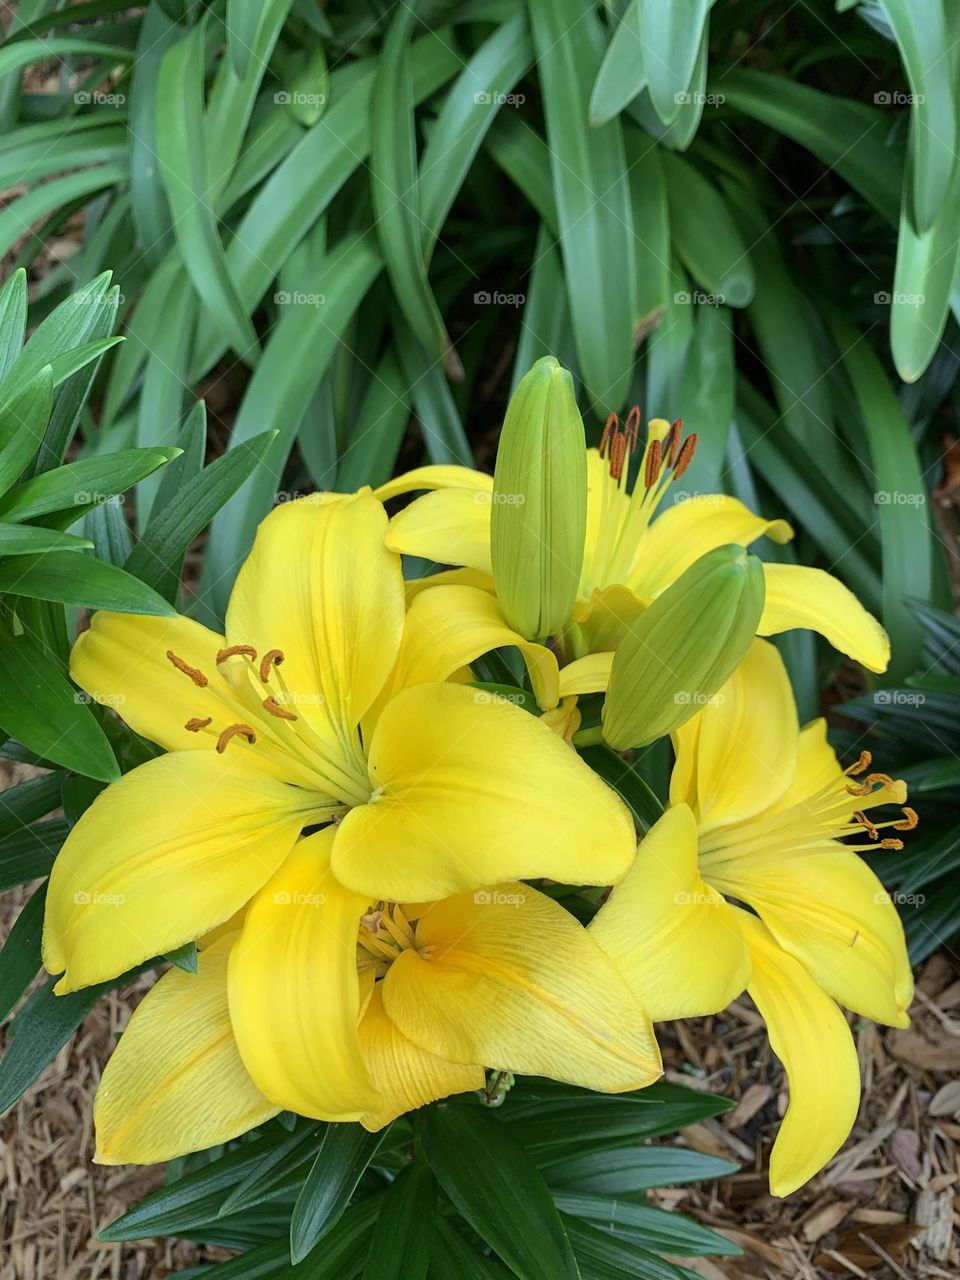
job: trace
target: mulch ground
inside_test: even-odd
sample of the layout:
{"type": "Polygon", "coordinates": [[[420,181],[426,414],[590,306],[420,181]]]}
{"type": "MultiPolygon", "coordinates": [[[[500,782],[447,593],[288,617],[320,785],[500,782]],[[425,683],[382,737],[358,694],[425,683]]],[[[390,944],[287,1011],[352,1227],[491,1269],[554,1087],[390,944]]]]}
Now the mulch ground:
{"type": "MultiPolygon", "coordinates": [[[[682,1260],[707,1279],[824,1280],[847,1276],[905,1279],[960,1276],[960,1238],[957,1233],[960,1179],[960,957],[945,948],[926,961],[920,973],[910,1029],[893,1031],[854,1023],[865,1087],[859,1117],[850,1141],[819,1177],[785,1202],[769,1196],[764,1169],[788,1097],[782,1069],[769,1048],[762,1021],[746,998],[718,1017],[664,1025],[659,1029],[668,1079],[736,1099],[736,1108],[726,1116],[685,1130],[673,1141],[741,1163],[741,1171],[718,1182],[658,1191],[653,1196],[662,1206],[681,1210],[733,1239],[745,1252],[737,1259],[682,1260]]],[[[40,1079],[0,1123],[0,1280],[160,1280],[188,1267],[229,1255],[191,1243],[99,1244],[96,1232],[163,1181],[162,1169],[94,1167],[91,1103],[113,1042],[151,981],[145,978],[102,1001],[40,1079]]],[[[4,939],[29,891],[22,889],[0,899],[0,942],[4,939]]],[[[10,780],[11,766],[0,761],[0,783],[10,780]]]]}

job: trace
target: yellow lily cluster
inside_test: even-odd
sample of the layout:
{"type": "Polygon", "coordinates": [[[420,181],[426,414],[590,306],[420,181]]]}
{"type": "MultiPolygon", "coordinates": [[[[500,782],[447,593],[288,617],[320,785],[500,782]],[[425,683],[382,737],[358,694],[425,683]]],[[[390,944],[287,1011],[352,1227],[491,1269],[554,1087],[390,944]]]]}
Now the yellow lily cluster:
{"type": "MultiPolygon", "coordinates": [[[[904,1025],[912,988],[898,913],[855,850],[882,840],[869,808],[905,802],[905,786],[879,774],[841,770],[819,721],[802,730],[778,651],[754,635],[809,625],[875,671],[887,665],[884,631],[835,578],[794,565],[760,565],[740,550],[762,535],[785,541],[789,526],[761,520],[732,498],[678,504],[652,518],[669,482],[683,474],[694,448],[675,425],[651,423],[634,492],[627,492],[630,452],[638,451],[639,419],[634,414],[575,466],[574,520],[538,567],[533,600],[494,561],[527,571],[496,519],[503,488],[467,468],[425,467],[372,492],[320,494],[278,507],[262,524],[230,598],[223,635],[189,620],[99,613],[73,648],[73,679],[161,750],[101,793],[75,826],[56,861],[47,897],[42,954],[61,994],[114,978],[141,963],[196,942],[198,972],[170,967],[136,1011],[103,1075],[95,1107],[98,1161],[155,1162],[227,1141],[283,1110],[377,1129],[427,1102],[484,1086],[486,1069],[541,1075],[608,1093],[641,1089],[662,1074],[652,1021],[717,1012],[746,989],[760,1009],[789,1077],[792,1101],[771,1157],[771,1187],[783,1195],[811,1177],[840,1147],[855,1120],[860,1083],[850,1030],[836,1003],[891,1025],[904,1025]],[[669,635],[671,599],[712,618],[713,599],[738,590],[726,635],[747,634],[696,670],[698,694],[671,723],[676,759],[667,811],[639,845],[631,812],[576,752],[579,695],[609,690],[603,723],[634,724],[628,650],[638,635],[669,635]],[[488,652],[520,650],[539,715],[475,684],[472,666],[488,652]],[[587,927],[565,908],[558,886],[613,887],[587,927]],[[401,553],[428,556],[452,569],[405,584],[401,553]],[[391,519],[383,503],[415,489],[427,491],[391,519]],[[726,557],[696,597],[697,565],[726,557]]],[[[541,548],[562,511],[563,467],[544,489],[544,468],[508,459],[497,476],[535,476],[541,548]]],[[[551,366],[547,440],[561,462],[572,437],[551,366]]],[[[890,824],[907,829],[916,819],[907,809],[890,824]]]]}

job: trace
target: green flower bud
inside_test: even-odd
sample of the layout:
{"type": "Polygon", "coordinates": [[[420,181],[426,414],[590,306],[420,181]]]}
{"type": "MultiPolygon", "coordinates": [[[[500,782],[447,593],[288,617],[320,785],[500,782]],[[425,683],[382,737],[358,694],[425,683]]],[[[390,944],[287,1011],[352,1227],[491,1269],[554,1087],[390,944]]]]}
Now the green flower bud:
{"type": "Polygon", "coordinates": [[[657,598],[631,627],[615,652],[603,714],[603,737],[608,744],[618,750],[645,746],[680,726],[691,717],[721,688],[745,655],[754,638],[764,604],[765,589],[762,562],[739,546],[727,545],[703,555],[657,598]]]}
{"type": "Polygon", "coordinates": [[[508,405],[498,450],[492,498],[491,551],[494,582],[503,613],[512,627],[530,640],[541,640],[561,629],[571,613],[579,584],[585,545],[587,476],[584,425],[575,400],[572,376],[552,357],[541,358],[521,380],[508,405]]]}

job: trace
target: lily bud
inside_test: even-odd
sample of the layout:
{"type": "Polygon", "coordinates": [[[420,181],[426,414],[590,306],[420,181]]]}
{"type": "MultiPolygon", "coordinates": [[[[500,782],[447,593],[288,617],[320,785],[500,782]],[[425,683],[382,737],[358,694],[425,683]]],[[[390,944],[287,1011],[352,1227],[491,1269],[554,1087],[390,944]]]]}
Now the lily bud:
{"type": "Polygon", "coordinates": [[[492,497],[491,548],[493,576],[502,611],[510,625],[528,639],[539,641],[562,629],[574,606],[583,561],[586,527],[586,454],[583,422],[575,400],[572,376],[552,357],[541,358],[521,380],[509,402],[499,444],[492,497]]]}
{"type": "Polygon", "coordinates": [[[742,547],[730,545],[717,548],[701,557],[651,603],[622,640],[615,653],[603,714],[603,738],[618,751],[647,745],[689,720],[725,683],[752,644],[764,605],[764,576],[761,562],[742,547]]]}

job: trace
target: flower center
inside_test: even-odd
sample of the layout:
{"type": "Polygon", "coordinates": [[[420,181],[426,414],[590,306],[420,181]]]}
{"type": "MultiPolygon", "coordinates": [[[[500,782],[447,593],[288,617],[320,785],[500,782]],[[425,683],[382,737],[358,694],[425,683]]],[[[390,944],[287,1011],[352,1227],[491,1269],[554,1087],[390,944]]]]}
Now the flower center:
{"type": "Polygon", "coordinates": [[[236,741],[253,748],[272,764],[279,766],[286,781],[332,796],[346,808],[367,803],[371,792],[364,755],[358,733],[347,743],[338,735],[318,732],[309,715],[302,715],[291,708],[323,703],[318,693],[294,693],[288,688],[280,669],[286,657],[280,648],[269,648],[260,658],[255,647],[239,643],[219,650],[216,656],[216,675],[212,678],[168,649],[166,657],[179,672],[222,704],[227,715],[217,724],[212,716],[190,718],[183,727],[190,732],[207,735],[214,740],[217,753],[222,754],[236,741]],[[247,715],[244,720],[236,720],[238,704],[247,715]]]}
{"type": "Polygon", "coordinates": [[[611,414],[605,425],[598,453],[608,465],[601,482],[600,505],[596,550],[590,565],[584,565],[583,594],[588,595],[595,589],[627,582],[640,557],[644,534],[667,488],[687,470],[695,454],[697,435],[682,437],[682,418],[669,424],[661,418],[650,421],[633,493],[628,493],[631,457],[637,452],[641,412],[634,405],[622,426],[617,414],[611,414]]]}
{"type": "Polygon", "coordinates": [[[407,950],[419,950],[422,955],[428,954],[425,950],[417,947],[415,927],[400,904],[381,901],[360,919],[357,942],[357,962],[359,971],[372,970],[375,980],[381,979],[398,956],[407,950]]]}

